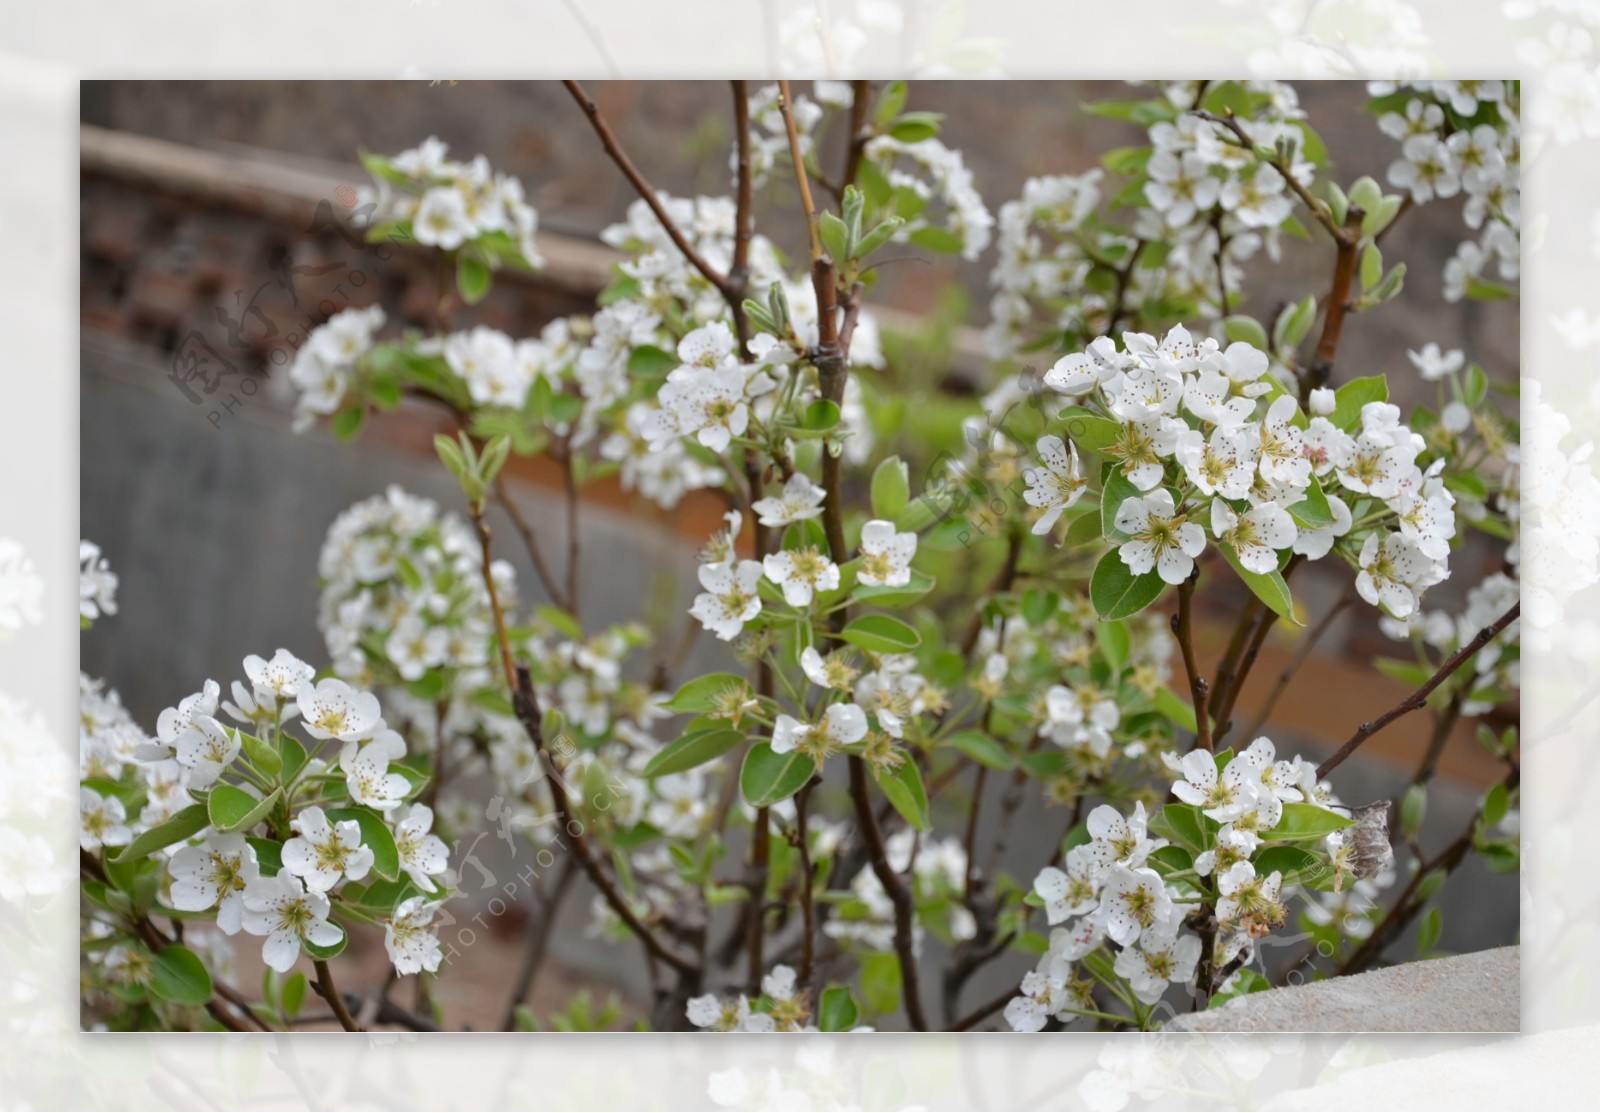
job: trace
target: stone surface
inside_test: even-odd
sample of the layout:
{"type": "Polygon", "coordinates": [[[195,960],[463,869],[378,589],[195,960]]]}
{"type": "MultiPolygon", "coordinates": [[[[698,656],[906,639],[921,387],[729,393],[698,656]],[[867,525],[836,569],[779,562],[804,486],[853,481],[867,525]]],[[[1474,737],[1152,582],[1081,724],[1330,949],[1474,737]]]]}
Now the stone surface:
{"type": "Polygon", "coordinates": [[[1449,958],[1405,963],[1376,971],[1253,994],[1207,1012],[1179,1017],[1166,1031],[1221,1032],[1514,1032],[1520,1029],[1520,947],[1512,946],[1449,958]]]}

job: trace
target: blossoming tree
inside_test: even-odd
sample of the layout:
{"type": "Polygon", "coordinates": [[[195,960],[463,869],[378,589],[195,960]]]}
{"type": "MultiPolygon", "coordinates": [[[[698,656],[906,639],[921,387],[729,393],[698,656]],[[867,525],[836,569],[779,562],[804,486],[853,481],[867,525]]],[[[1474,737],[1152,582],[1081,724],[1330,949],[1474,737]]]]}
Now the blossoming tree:
{"type": "MultiPolygon", "coordinates": [[[[569,92],[639,200],[603,238],[623,255],[598,308],[523,339],[461,322],[501,268],[537,269],[536,218],[520,184],[431,140],[396,157],[362,156],[375,181],[363,208],[373,238],[403,237],[439,254],[447,281],[435,331],[390,333],[381,307],[344,311],[310,335],[293,370],[302,429],[325,419],[342,439],[412,395],[444,407],[460,431],[436,444],[461,493],[453,509],[393,489],[342,514],[320,554],[322,652],[247,657],[228,701],[213,681],[164,712],[150,738],[98,681],[83,680],[82,834],[87,1008],[106,1024],[275,1028],[294,1023],[314,989],[337,1023],[433,1026],[437,1018],[337,986],[336,961],[355,924],[380,929],[396,975],[449,976],[436,922],[474,892],[451,845],[485,824],[463,775],[492,774],[491,816],[551,862],[526,896],[540,927],[507,1003],[507,1027],[535,1021],[523,1007],[555,910],[582,877],[605,937],[646,955],[656,1026],[751,1030],[1087,1026],[1141,1029],[1296,975],[1360,971],[1419,919],[1424,954],[1439,940],[1438,888],[1470,851],[1516,869],[1516,731],[1478,730],[1505,772],[1460,837],[1430,858],[1416,844],[1430,780],[1457,724],[1516,698],[1517,425],[1493,399],[1516,392],[1432,341],[1409,356],[1437,399],[1403,414],[1383,376],[1356,375],[1338,359],[1342,334],[1404,292],[1405,263],[1384,260],[1385,236],[1412,208],[1464,192],[1469,240],[1448,264],[1447,298],[1515,295],[1519,91],[1513,82],[1435,82],[1373,87],[1370,111],[1402,148],[1387,179],[1341,183],[1289,85],[1186,81],[1090,108],[1145,135],[1083,175],[1034,178],[993,217],[933,112],[909,109],[905,83],[817,82],[809,95],[733,82],[732,197],[671,198],[653,188],[581,85],[569,92]],[[608,476],[665,510],[698,489],[726,499],[725,528],[706,541],[688,621],[732,649],[730,671],[675,678],[679,653],[644,671],[630,659],[653,640],[642,624],[597,630],[583,624],[576,523],[584,485],[608,476]],[[950,451],[885,452],[908,401],[867,302],[891,244],[979,259],[994,241],[990,391],[957,414],[950,451]],[[1289,752],[1259,729],[1334,617],[1360,601],[1413,656],[1377,664],[1414,693],[1370,715],[1320,764],[1289,752]],[[1433,740],[1398,806],[1341,802],[1335,770],[1389,721],[1427,708],[1433,740]],[[500,476],[510,456],[550,456],[567,477],[566,576],[553,574],[546,529],[521,514],[500,476]],[[1328,282],[1263,318],[1243,292],[1291,235],[1328,250],[1328,282]],[[259,1000],[231,987],[197,919],[259,939],[267,975],[259,1000]],[[756,191],[790,186],[808,251],[792,261],[753,226],[756,191]],[[1452,614],[1425,606],[1471,534],[1499,564],[1452,614]],[[1274,630],[1300,639],[1293,663],[1248,723],[1238,695],[1274,630]],[[1196,654],[1196,617],[1209,590],[1246,598],[1214,671],[1196,654]],[[490,517],[509,526],[546,602],[529,608],[490,517]],[[1344,590],[1315,616],[1292,588],[1313,564],[1344,590]],[[1039,860],[1014,873],[1017,814],[1031,796],[1051,827],[1020,840],[1039,860]],[[985,968],[1006,969],[1007,992],[983,1004],[963,992],[985,968]],[[1305,941],[1300,959],[1265,963],[1264,940],[1305,941]]],[[[112,611],[115,579],[85,543],[83,621],[112,611]]]]}

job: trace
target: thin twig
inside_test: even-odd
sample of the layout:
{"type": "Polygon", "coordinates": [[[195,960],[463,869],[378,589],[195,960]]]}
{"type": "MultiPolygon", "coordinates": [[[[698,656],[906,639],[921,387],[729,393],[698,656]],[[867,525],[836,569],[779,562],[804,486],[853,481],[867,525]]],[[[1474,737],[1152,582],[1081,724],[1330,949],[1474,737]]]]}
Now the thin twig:
{"type": "Polygon", "coordinates": [[[350,1032],[366,1031],[353,1017],[342,995],[336,988],[331,971],[325,959],[314,959],[313,963],[316,976],[312,983],[312,987],[329,1005],[344,1030],[350,1032]]]}
{"type": "Polygon", "coordinates": [[[753,176],[752,172],[749,99],[747,83],[741,80],[731,81],[733,94],[736,140],[736,214],[733,258],[728,277],[729,284],[736,297],[728,300],[740,346],[741,358],[749,359],[750,326],[742,304],[748,290],[750,248],[753,237],[753,176]]]}
{"type": "Polygon", "coordinates": [[[1253,738],[1264,725],[1293,678],[1309,658],[1320,640],[1332,626],[1337,617],[1357,598],[1353,581],[1335,603],[1301,643],[1294,658],[1281,672],[1265,702],[1243,733],[1244,737],[1253,738]]]}
{"type": "Polygon", "coordinates": [[[1210,753],[1213,748],[1208,702],[1208,684],[1198,668],[1193,644],[1193,626],[1191,612],[1191,601],[1199,571],[1198,566],[1178,588],[1179,611],[1171,620],[1172,629],[1178,641],[1188,681],[1196,722],[1196,747],[1210,753]]]}
{"type": "Polygon", "coordinates": [[[534,570],[546,592],[556,606],[564,610],[571,611],[571,601],[566,598],[556,584],[555,579],[547,564],[531,526],[511,497],[504,481],[504,473],[496,477],[494,488],[496,500],[506,513],[520,537],[532,563],[534,570]]]}
{"type": "Polygon", "coordinates": [[[732,304],[738,299],[727,277],[715,269],[690,243],[676,222],[672,219],[654,188],[638,169],[620,145],[598,106],[578,81],[568,80],[563,83],[585,114],[607,153],[647,204],[686,260],[732,304]]]}
{"type": "Polygon", "coordinates": [[[868,789],[868,776],[864,759],[853,755],[848,758],[851,797],[855,808],[858,826],[866,847],[869,862],[879,882],[892,904],[894,912],[894,946],[900,964],[903,1001],[911,1027],[917,1031],[927,1031],[927,1024],[922,1005],[912,928],[915,912],[912,895],[903,877],[895,871],[889,861],[885,844],[873,811],[868,789]]]}
{"type": "Polygon", "coordinates": [[[1442,663],[1430,679],[1395,706],[1376,719],[1362,723],[1353,736],[1331,756],[1318,767],[1316,775],[1321,779],[1343,762],[1367,740],[1395,720],[1424,706],[1430,694],[1490,641],[1520,616],[1520,599],[1494,622],[1486,627],[1442,663]]]}

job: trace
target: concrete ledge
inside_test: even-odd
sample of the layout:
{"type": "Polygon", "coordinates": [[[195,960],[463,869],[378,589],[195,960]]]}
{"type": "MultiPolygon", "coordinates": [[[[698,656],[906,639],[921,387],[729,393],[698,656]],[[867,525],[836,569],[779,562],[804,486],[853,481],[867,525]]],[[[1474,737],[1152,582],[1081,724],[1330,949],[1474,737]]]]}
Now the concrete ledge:
{"type": "Polygon", "coordinates": [[[1181,1016],[1166,1027],[1166,1031],[1221,1032],[1517,1032],[1520,1028],[1520,948],[1513,946],[1448,958],[1411,962],[1371,972],[1253,994],[1206,1012],[1181,1016]]]}

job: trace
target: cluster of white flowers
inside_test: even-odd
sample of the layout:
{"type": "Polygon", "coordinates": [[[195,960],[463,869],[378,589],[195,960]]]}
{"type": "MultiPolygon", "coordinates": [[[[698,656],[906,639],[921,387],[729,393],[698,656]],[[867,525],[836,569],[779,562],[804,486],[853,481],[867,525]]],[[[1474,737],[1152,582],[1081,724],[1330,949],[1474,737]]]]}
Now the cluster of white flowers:
{"type": "MultiPolygon", "coordinates": [[[[427,807],[405,804],[413,783],[390,767],[407,752],[403,738],[385,724],[377,698],[331,678],[317,682],[312,667],[281,648],[270,661],[253,655],[243,661],[248,684],[233,683],[233,702],[221,701],[214,681],[160,715],[157,741],[141,748],[140,757],[158,769],[176,763],[189,788],[211,788],[243,759],[240,731],[216,718],[218,709],[255,732],[276,734],[294,719],[312,742],[304,766],[291,786],[289,801],[327,775],[341,775],[348,799],[382,814],[398,853],[400,867],[423,892],[437,892],[433,878],[448,874],[448,848],[431,830],[433,815],[427,807]],[[331,764],[317,755],[331,742],[341,747],[331,764]]],[[[375,856],[355,818],[331,820],[321,805],[301,807],[290,822],[295,835],[281,845],[281,871],[264,875],[255,846],[243,834],[212,831],[199,842],[173,849],[167,863],[173,908],[191,912],[216,911],[218,927],[229,936],[242,930],[263,937],[263,961],[279,972],[292,968],[303,946],[328,947],[341,942],[343,930],[329,920],[331,891],[344,882],[365,879],[375,856]]],[[[437,969],[441,957],[437,941],[425,931],[410,930],[423,902],[399,906],[388,925],[390,956],[400,974],[437,969]]],[[[98,840],[107,844],[108,809],[99,803],[93,810],[85,788],[85,840],[99,823],[98,840]]]]}
{"type": "MultiPolygon", "coordinates": [[[[630,204],[625,221],[603,229],[600,239],[630,256],[620,264],[621,272],[637,286],[631,294],[657,314],[676,303],[691,326],[722,318],[727,308],[721,294],[683,255],[649,205],[641,199],[630,204]]],[[[702,259],[720,274],[730,271],[735,249],[737,206],[732,197],[677,198],[662,193],[657,196],[671,220],[702,259]]],[[[784,276],[777,248],[764,236],[756,233],[750,241],[748,266],[750,297],[763,300],[769,287],[784,276]]]]}
{"type": "Polygon", "coordinates": [[[375,332],[384,325],[386,317],[382,307],[376,306],[343,310],[312,331],[297,352],[290,370],[290,382],[300,391],[296,405],[294,427],[297,432],[310,428],[318,417],[331,415],[340,409],[350,394],[363,359],[373,347],[375,332]]]}
{"type": "MultiPolygon", "coordinates": [[[[790,966],[777,965],[761,980],[762,997],[755,1007],[742,993],[725,999],[710,993],[690,999],[687,1004],[687,1018],[698,1029],[722,1032],[817,1032],[817,1027],[810,1022],[812,1007],[808,992],[797,984],[796,972],[790,966]]],[[[871,1031],[867,1027],[855,1031],[871,1031]]]]}
{"type": "MultiPolygon", "coordinates": [[[[1192,983],[1202,955],[1201,936],[1187,929],[1186,916],[1202,894],[1181,872],[1170,880],[1156,869],[1151,856],[1168,845],[1167,839],[1152,837],[1142,803],[1129,816],[1106,804],[1093,809],[1086,820],[1088,839],[1066,851],[1059,866],[1048,866],[1037,875],[1032,891],[1053,928],[1047,949],[1005,1010],[1006,1019],[1016,1031],[1038,1031],[1052,1018],[1067,1024],[1093,1008],[1088,995],[1093,982],[1077,976],[1077,963],[1109,943],[1115,945],[1114,969],[1146,1007],[1158,1003],[1171,984],[1192,983]]],[[[1217,756],[1199,749],[1169,761],[1178,779],[1171,788],[1175,796],[1220,824],[1191,866],[1196,878],[1215,878],[1217,932],[1213,962],[1217,969],[1237,959],[1248,962],[1257,940],[1285,921],[1287,896],[1281,871],[1260,874],[1251,860],[1281,819],[1285,802],[1307,802],[1326,808],[1338,805],[1326,784],[1318,781],[1315,765],[1301,758],[1277,761],[1274,744],[1263,736],[1218,768],[1217,756]]],[[[1325,848],[1337,863],[1346,839],[1337,831],[1326,837],[1325,848]]]]}
{"type": "MultiPolygon", "coordinates": [[[[723,641],[734,641],[763,610],[759,587],[763,577],[779,587],[787,604],[795,608],[810,608],[818,594],[837,590],[841,581],[841,569],[820,546],[807,542],[766,555],[762,561],[740,559],[734,547],[744,519],[740,511],[730,511],[725,517],[728,527],[714,536],[702,554],[698,574],[702,590],[688,612],[723,641]]],[[[904,587],[911,582],[911,562],[918,546],[916,533],[897,531],[892,521],[874,519],[862,525],[856,581],[867,586],[904,587]]],[[[798,471],[786,482],[783,495],[759,499],[753,506],[763,524],[773,528],[816,517],[826,493],[798,471]]]]}
{"type": "Polygon", "coordinates": [[[1369,91],[1392,107],[1378,119],[1383,132],[1401,143],[1401,154],[1388,169],[1388,180],[1419,204],[1464,194],[1463,220],[1480,238],[1462,242],[1444,269],[1446,300],[1460,301],[1493,261],[1500,279],[1515,280],[1520,274],[1520,98],[1516,83],[1497,80],[1371,82],[1369,91]]]}
{"type": "MultiPolygon", "coordinates": [[[[1103,172],[1030,178],[1019,198],[1000,208],[999,258],[989,280],[994,291],[984,340],[993,359],[1014,358],[1044,335],[1075,334],[1084,340],[1113,328],[1114,305],[1130,316],[1142,306],[1189,301],[1198,317],[1222,317],[1219,289],[1239,290],[1243,277],[1238,266],[1264,248],[1276,259],[1280,228],[1291,215],[1292,197],[1283,174],[1242,147],[1220,126],[1188,113],[1203,89],[1188,81],[1165,88],[1166,106],[1148,128],[1149,155],[1112,168],[1137,175],[1140,202],[1130,229],[1109,228],[1096,219],[1103,188],[1103,172]],[[1090,282],[1091,272],[1111,267],[1120,272],[1113,282],[1090,282]]],[[[1315,169],[1307,157],[1295,89],[1278,81],[1238,82],[1250,106],[1235,118],[1256,145],[1289,150],[1291,172],[1299,183],[1309,186],[1315,169]]]]}
{"type": "MultiPolygon", "coordinates": [[[[749,142],[749,164],[752,183],[757,189],[767,183],[781,165],[792,175],[791,150],[780,104],[780,87],[775,83],[754,91],[749,98],[750,129],[749,142]]],[[[789,112],[794,122],[802,159],[811,159],[815,151],[815,133],[828,108],[847,107],[851,98],[849,86],[836,82],[817,81],[813,83],[814,100],[802,94],[794,96],[789,112]]],[[[736,142],[730,151],[730,168],[736,179],[738,167],[738,148],[736,142]]]]}
{"type": "MultiPolygon", "coordinates": [[[[913,950],[920,952],[925,933],[924,922],[939,919],[949,938],[959,942],[973,938],[978,927],[972,913],[961,900],[967,869],[967,854],[959,838],[952,836],[941,839],[921,837],[911,827],[897,830],[885,839],[885,856],[893,870],[906,875],[919,909],[925,910],[913,925],[913,950]]],[[[824,924],[824,933],[831,938],[854,944],[868,951],[888,952],[893,948],[895,926],[894,905],[871,866],[864,866],[850,882],[851,901],[841,906],[824,924]]]]}
{"type": "MultiPolygon", "coordinates": [[[[454,714],[475,715],[466,696],[495,683],[489,652],[494,633],[476,536],[455,514],[442,514],[435,503],[392,486],[385,493],[350,506],[330,526],[320,553],[318,569],[322,584],[317,617],[337,676],[368,687],[416,683],[431,673],[439,676],[438,699],[450,700],[454,714]]],[[[497,591],[505,605],[513,607],[516,593],[512,566],[498,560],[493,567],[497,591]]],[[[405,719],[432,722],[436,700],[427,698],[425,710],[397,693],[393,700],[405,719]]]]}
{"type": "Polygon", "coordinates": [[[973,176],[960,152],[931,137],[907,142],[883,134],[868,141],[864,155],[877,166],[891,188],[905,190],[918,199],[920,212],[906,214],[908,222],[893,236],[896,241],[911,241],[926,229],[938,229],[951,238],[951,246],[969,261],[977,259],[987,247],[992,237],[994,219],[974,184],[973,176]],[[930,216],[925,207],[937,200],[941,207],[930,216]]]}
{"type": "MultiPolygon", "coordinates": [[[[1309,419],[1268,374],[1268,356],[1245,342],[1222,345],[1177,326],[1159,341],[1146,334],[1124,333],[1122,351],[1106,337],[1058,361],[1043,381],[1062,394],[1097,403],[1123,427],[1116,442],[1104,448],[1134,491],[1114,508],[1121,558],[1136,575],[1155,570],[1167,584],[1183,583],[1210,538],[1227,546],[1241,567],[1256,574],[1273,574],[1290,552],[1319,560],[1341,543],[1359,570],[1357,585],[1362,598],[1401,619],[1414,612],[1425,589],[1447,577],[1450,541],[1456,530],[1455,499],[1442,483],[1443,458],[1423,470],[1416,462],[1426,442],[1400,422],[1399,408],[1384,401],[1367,401],[1348,429],[1334,423],[1336,396],[1332,390],[1313,391],[1309,419]],[[1314,526],[1296,522],[1305,501],[1318,493],[1326,500],[1328,519],[1314,526]]],[[[1047,437],[1039,446],[1046,460],[1059,456],[1059,441],[1047,437]]],[[[1066,505],[1075,490],[1065,486],[1057,500],[1066,505]]]]}
{"type": "MultiPolygon", "coordinates": [[[[97,544],[87,540],[80,540],[79,559],[79,580],[80,620],[85,626],[103,615],[114,615],[117,609],[116,600],[118,577],[110,569],[97,544]]],[[[19,599],[28,592],[24,589],[19,589],[19,599]]]]}
{"type": "Polygon", "coordinates": [[[391,158],[367,155],[364,159],[376,185],[359,189],[359,213],[368,227],[379,228],[393,224],[407,225],[417,242],[447,251],[478,248],[492,261],[507,257],[530,269],[543,265],[534,241],[539,217],[527,200],[520,180],[492,170],[484,155],[467,162],[447,158],[448,146],[434,136],[415,147],[391,158]]]}

